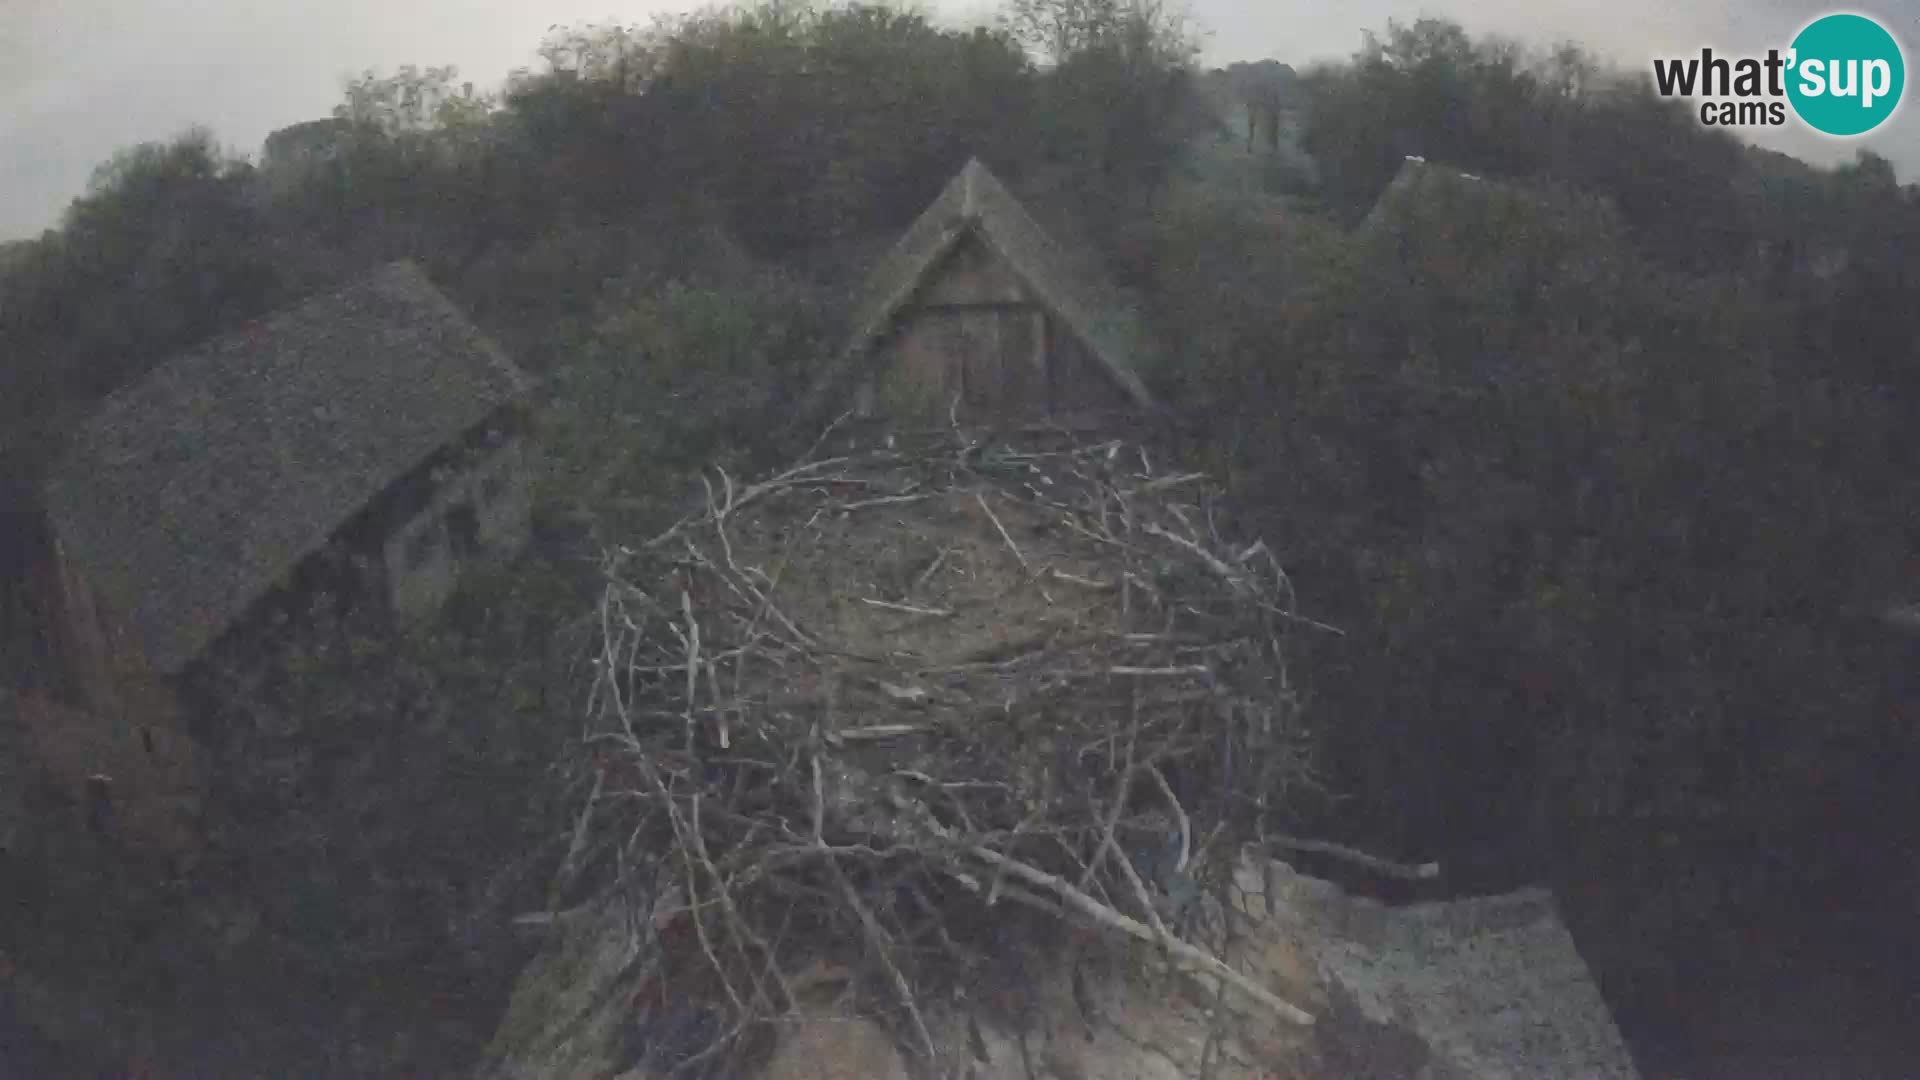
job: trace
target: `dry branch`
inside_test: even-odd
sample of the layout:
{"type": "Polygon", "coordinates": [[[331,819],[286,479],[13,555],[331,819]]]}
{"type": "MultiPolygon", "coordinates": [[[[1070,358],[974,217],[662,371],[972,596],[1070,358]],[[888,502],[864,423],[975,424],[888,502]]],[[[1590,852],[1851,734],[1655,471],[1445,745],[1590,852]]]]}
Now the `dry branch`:
{"type": "Polygon", "coordinates": [[[984,496],[975,491],[974,499],[992,523],[1007,546],[1011,550],[1022,569],[1031,572],[1031,566],[1000,519],[988,504],[984,496]]]}
{"type": "Polygon", "coordinates": [[[1192,829],[1191,822],[1174,791],[1162,772],[1156,767],[1149,765],[1146,770],[1153,779],[1178,823],[1180,840],[1180,846],[1174,869],[1176,873],[1185,873],[1192,854],[1192,829]]]}
{"type": "Polygon", "coordinates": [[[954,613],[950,610],[929,608],[913,605],[867,598],[862,598],[863,603],[878,608],[925,616],[940,617],[949,617],[954,613]]]}
{"type": "Polygon", "coordinates": [[[985,848],[973,848],[969,853],[989,865],[1058,895],[1077,912],[1101,925],[1148,943],[1161,945],[1177,960],[1194,972],[1222,979],[1285,1020],[1300,1025],[1313,1025],[1314,1016],[1278,997],[1207,952],[1185,942],[1153,930],[1099,902],[1061,879],[985,848]]]}
{"type": "Polygon", "coordinates": [[[1435,862],[1409,864],[1386,859],[1343,845],[1327,841],[1270,834],[1267,840],[1272,846],[1285,849],[1323,854],[1359,866],[1382,876],[1411,881],[1438,879],[1441,873],[1441,866],[1435,862]]]}

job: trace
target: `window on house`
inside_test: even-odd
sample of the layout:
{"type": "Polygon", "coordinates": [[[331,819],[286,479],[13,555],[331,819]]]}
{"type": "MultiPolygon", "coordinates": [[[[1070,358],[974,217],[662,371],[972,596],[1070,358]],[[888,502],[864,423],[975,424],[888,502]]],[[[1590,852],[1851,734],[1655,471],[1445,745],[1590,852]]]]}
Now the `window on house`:
{"type": "Polygon", "coordinates": [[[422,567],[436,556],[440,541],[438,523],[434,522],[416,532],[406,543],[404,557],[406,565],[409,569],[422,567]]]}
{"type": "Polygon", "coordinates": [[[477,517],[474,507],[468,504],[460,504],[451,508],[447,515],[447,524],[453,552],[456,558],[465,558],[475,553],[479,546],[479,531],[477,517]]]}
{"type": "Polygon", "coordinates": [[[488,502],[500,501],[507,493],[510,480],[510,463],[501,463],[485,474],[481,481],[481,497],[488,502]]]}

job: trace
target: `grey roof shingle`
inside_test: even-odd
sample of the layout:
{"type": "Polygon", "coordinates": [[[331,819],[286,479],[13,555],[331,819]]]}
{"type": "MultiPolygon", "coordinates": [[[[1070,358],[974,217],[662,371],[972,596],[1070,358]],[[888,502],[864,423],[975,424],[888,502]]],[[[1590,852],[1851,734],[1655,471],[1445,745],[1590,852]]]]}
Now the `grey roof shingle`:
{"type": "Polygon", "coordinates": [[[1146,338],[1132,311],[1106,287],[1088,279],[980,160],[971,158],[868,276],[855,311],[852,334],[844,353],[822,386],[835,387],[867,358],[875,342],[888,331],[896,314],[912,300],[930,274],[968,231],[975,233],[1015,271],[1044,305],[1087,345],[1096,359],[1135,403],[1150,408],[1153,400],[1139,376],[1147,349],[1146,338]]]}
{"type": "Polygon", "coordinates": [[[443,446],[528,389],[525,375],[411,264],[400,262],[179,355],[113,395],[77,430],[47,479],[48,511],[66,561],[98,590],[156,671],[177,672],[372,499],[443,446]]]}
{"type": "Polygon", "coordinates": [[[1276,863],[1271,865],[1279,906],[1297,922],[1325,977],[1351,996],[1370,1021],[1412,1030],[1458,1075],[1494,1080],[1636,1080],[1638,1072],[1598,988],[1549,892],[1535,888],[1502,895],[1392,907],[1354,896],[1276,863]]]}

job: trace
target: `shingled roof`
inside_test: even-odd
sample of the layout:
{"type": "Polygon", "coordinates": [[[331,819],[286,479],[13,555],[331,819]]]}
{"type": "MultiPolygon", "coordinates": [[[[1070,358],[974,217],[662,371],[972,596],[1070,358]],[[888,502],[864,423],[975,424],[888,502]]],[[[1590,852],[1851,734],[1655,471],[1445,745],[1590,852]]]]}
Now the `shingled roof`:
{"type": "Polygon", "coordinates": [[[1408,155],[1392,180],[1381,193],[1363,221],[1363,227],[1378,227],[1409,200],[1417,190],[1430,187],[1484,191],[1493,183],[1480,176],[1428,161],[1424,157],[1408,155]]]}
{"type": "Polygon", "coordinates": [[[1533,888],[1502,895],[1392,907],[1346,893],[1335,886],[1273,862],[1268,883],[1277,908],[1295,924],[1327,981],[1352,999],[1368,1020],[1418,1035],[1446,1074],[1493,1080],[1637,1080],[1638,1072],[1599,990],[1549,892],[1533,888]]]}
{"type": "Polygon", "coordinates": [[[66,453],[48,474],[48,513],[69,565],[92,584],[131,631],[149,664],[161,672],[177,672],[374,497],[527,388],[526,376],[409,262],[401,262],[181,354],[113,395],[72,435],[66,453]]]}
{"type": "Polygon", "coordinates": [[[908,305],[953,248],[969,233],[978,237],[1014,271],[1042,305],[1084,343],[1102,367],[1135,403],[1150,408],[1154,401],[1138,375],[1146,360],[1147,341],[1137,319],[1122,300],[1069,257],[978,158],[969,160],[868,276],[853,318],[853,332],[843,356],[823,385],[823,390],[842,385],[846,376],[870,359],[875,343],[890,330],[896,315],[908,305]]]}

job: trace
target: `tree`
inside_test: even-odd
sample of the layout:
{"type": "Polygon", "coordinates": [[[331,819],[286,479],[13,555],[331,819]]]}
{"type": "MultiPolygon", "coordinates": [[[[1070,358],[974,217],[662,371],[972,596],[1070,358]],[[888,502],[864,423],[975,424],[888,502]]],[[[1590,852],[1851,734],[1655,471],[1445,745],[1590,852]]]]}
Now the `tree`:
{"type": "Polygon", "coordinates": [[[1164,185],[1176,156],[1199,127],[1192,107],[1199,42],[1185,12],[1159,0],[1012,0],[1002,19],[1008,34],[1039,52],[1049,64],[1041,89],[1041,113],[1046,119],[1046,142],[1055,164],[1079,174],[1098,232],[1111,232],[1119,217],[1151,202],[1164,185]]]}
{"type": "Polygon", "coordinates": [[[485,117],[494,103],[490,95],[474,95],[472,83],[456,84],[458,68],[450,66],[420,68],[407,64],[392,76],[382,76],[371,69],[347,81],[344,101],[334,109],[334,117],[357,127],[372,128],[392,137],[469,124],[485,117]]]}
{"type": "MultiPolygon", "coordinates": [[[[43,242],[42,258],[22,262],[9,277],[9,293],[25,299],[0,316],[0,336],[6,355],[41,365],[53,399],[85,399],[107,392],[167,354],[232,319],[257,312],[272,294],[274,276],[255,203],[250,194],[252,168],[221,150],[207,131],[196,128],[168,142],[147,143],[119,152],[95,170],[85,194],[70,204],[57,239],[43,242]]],[[[27,407],[43,413],[54,403],[43,398],[27,407]]]]}
{"type": "Polygon", "coordinates": [[[263,144],[260,166],[262,172],[268,174],[290,173],[338,155],[353,132],[353,122],[338,116],[301,122],[278,129],[268,135],[263,144]]]}

